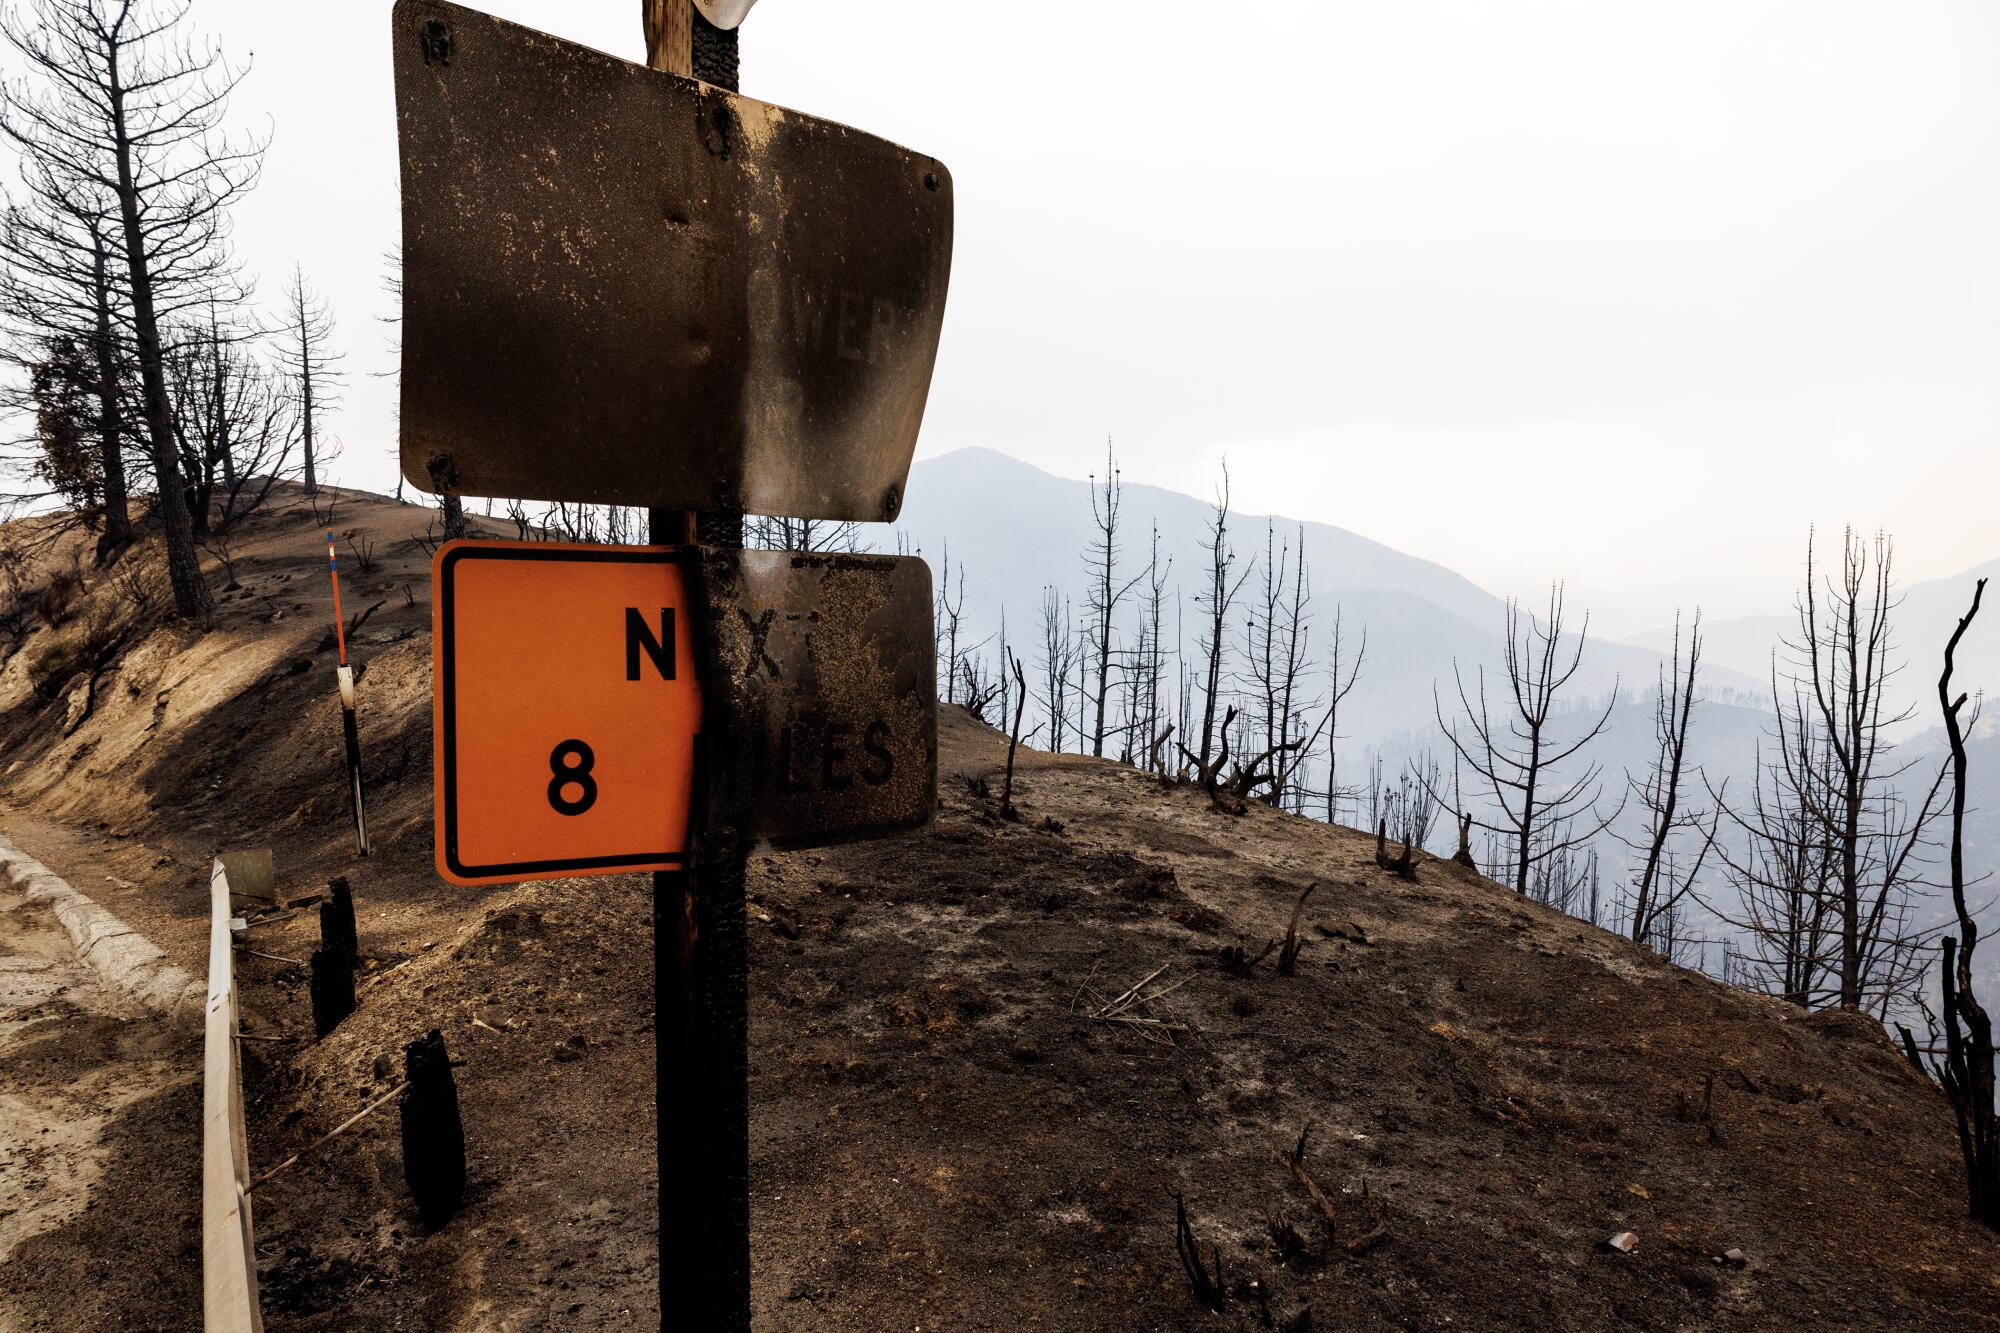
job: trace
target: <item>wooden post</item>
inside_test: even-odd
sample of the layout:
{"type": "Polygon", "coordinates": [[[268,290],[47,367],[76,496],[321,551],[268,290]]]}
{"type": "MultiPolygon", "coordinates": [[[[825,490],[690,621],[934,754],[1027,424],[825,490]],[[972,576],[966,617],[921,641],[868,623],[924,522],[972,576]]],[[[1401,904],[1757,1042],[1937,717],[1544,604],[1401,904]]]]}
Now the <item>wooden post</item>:
{"type": "MultiPolygon", "coordinates": [[[[697,807],[696,864],[691,870],[653,873],[655,947],[656,1123],[661,1327],[689,1328],[749,1333],[748,1173],[746,857],[734,830],[717,829],[703,800],[697,807]],[[714,843],[729,849],[717,860],[714,843]]],[[[643,0],[649,67],[737,89],[737,34],[715,29],[694,12],[692,0],[643,0]]],[[[742,515],[651,509],[647,512],[651,545],[698,543],[731,548],[742,545],[742,515]]],[[[697,786],[713,784],[709,763],[724,761],[716,746],[698,758],[697,786]]]]}
{"type": "Polygon", "coordinates": [[[425,1037],[405,1045],[405,1077],[400,1105],[401,1143],[405,1180],[416,1202],[423,1225],[433,1232],[451,1219],[463,1201],[467,1175],[462,1118],[448,1054],[440,1031],[432,1028],[425,1037]]]}
{"type": "Polygon", "coordinates": [[[642,0],[648,66],[654,70],[693,77],[692,39],[694,12],[692,0],[642,0]]]}

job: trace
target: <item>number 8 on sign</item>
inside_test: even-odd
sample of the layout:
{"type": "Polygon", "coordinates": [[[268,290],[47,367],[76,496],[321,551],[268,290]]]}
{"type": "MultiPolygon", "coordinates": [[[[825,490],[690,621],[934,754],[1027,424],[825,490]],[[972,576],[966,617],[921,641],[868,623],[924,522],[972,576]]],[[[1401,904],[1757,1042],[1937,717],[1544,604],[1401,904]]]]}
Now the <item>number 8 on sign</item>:
{"type": "Polygon", "coordinates": [[[551,752],[550,765],[553,775],[547,787],[549,804],[560,813],[567,816],[580,815],[588,811],[597,799],[597,784],[591,773],[596,760],[591,749],[584,741],[572,739],[562,742],[551,752]],[[563,793],[569,787],[578,787],[581,794],[574,800],[564,798],[563,793]]]}

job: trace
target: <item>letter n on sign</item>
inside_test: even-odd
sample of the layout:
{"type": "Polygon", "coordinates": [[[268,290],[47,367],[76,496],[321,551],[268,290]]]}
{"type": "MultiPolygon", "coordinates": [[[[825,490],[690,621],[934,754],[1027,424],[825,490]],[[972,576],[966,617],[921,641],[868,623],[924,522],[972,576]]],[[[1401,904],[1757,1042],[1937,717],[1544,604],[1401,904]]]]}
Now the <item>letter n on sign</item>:
{"type": "Polygon", "coordinates": [[[463,884],[673,868],[688,861],[695,744],[703,712],[689,625],[689,552],[678,549],[458,540],[441,547],[433,562],[434,708],[437,869],[446,879],[463,884]]]}

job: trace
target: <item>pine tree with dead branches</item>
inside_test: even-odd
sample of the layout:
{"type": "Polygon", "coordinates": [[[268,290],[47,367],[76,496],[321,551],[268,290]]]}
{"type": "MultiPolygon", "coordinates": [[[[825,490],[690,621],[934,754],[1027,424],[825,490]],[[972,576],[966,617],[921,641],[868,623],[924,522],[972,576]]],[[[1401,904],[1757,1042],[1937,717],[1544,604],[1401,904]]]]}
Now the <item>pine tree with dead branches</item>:
{"type": "Polygon", "coordinates": [[[263,144],[228,142],[219,133],[230,95],[243,77],[213,48],[186,36],[187,5],[136,0],[32,0],[6,12],[0,30],[28,67],[31,83],[7,85],[0,97],[0,131],[53,178],[115,199],[123,290],[141,388],[142,416],[159,498],[169,578],[179,616],[205,620],[213,602],[197,561],[193,517],[179,501],[185,490],[174,440],[163,331],[178,316],[217,300],[241,298],[227,244],[228,209],[256,182],[263,144]]]}
{"type": "Polygon", "coordinates": [[[323,415],[337,405],[342,373],[338,367],[342,355],[331,348],[334,326],[327,302],[309,287],[302,266],[295,265],[285,296],[284,325],[278,336],[279,356],[295,399],[300,438],[302,487],[308,497],[317,494],[321,471],[331,456],[319,427],[323,415]]]}

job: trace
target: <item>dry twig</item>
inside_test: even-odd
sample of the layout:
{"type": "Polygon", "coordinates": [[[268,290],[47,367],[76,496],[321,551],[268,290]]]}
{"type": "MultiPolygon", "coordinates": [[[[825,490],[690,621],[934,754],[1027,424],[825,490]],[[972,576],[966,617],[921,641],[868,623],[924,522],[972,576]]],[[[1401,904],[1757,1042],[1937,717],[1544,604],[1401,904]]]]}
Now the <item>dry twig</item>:
{"type": "Polygon", "coordinates": [[[399,1082],[393,1088],[330,1131],[286,1159],[248,1184],[244,1192],[249,1193],[291,1166],[303,1157],[341,1134],[404,1090],[408,1083],[399,1082]]]}
{"type": "Polygon", "coordinates": [[[1186,978],[1147,990],[1167,969],[1170,964],[1162,964],[1112,999],[1103,1000],[1086,985],[1081,992],[1097,1006],[1088,1016],[1093,1020],[1131,1027],[1152,1040],[1173,1045],[1173,1033],[1187,1031],[1189,1027],[1184,1023],[1136,1011],[1174,992],[1186,984],[1186,978]]]}

